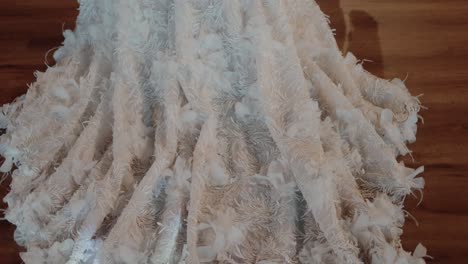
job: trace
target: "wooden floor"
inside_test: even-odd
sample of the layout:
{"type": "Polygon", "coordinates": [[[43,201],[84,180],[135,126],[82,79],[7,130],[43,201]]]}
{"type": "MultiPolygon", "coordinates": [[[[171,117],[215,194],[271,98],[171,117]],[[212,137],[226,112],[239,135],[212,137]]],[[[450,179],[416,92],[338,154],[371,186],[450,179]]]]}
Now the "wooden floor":
{"type": "MultiPolygon", "coordinates": [[[[424,94],[421,101],[429,109],[422,113],[425,120],[418,133],[418,141],[411,146],[415,162],[405,159],[412,166],[426,165],[424,201],[416,208],[417,199],[409,199],[406,210],[419,221],[419,227],[408,217],[402,242],[406,250],[413,250],[419,241],[428,248],[428,254],[434,257],[427,263],[468,263],[468,56],[468,0],[318,0],[324,12],[331,16],[332,26],[336,28],[338,43],[343,50],[353,52],[358,58],[370,60],[374,62],[365,64],[367,69],[374,73],[387,78],[404,77],[412,95],[424,94]]],[[[46,51],[62,43],[62,28],[72,28],[77,14],[77,4],[70,0],[0,0],[0,104],[7,103],[26,91],[26,85],[34,80],[33,71],[47,69],[44,64],[46,51]]],[[[22,263],[17,255],[21,250],[13,241],[13,227],[3,220],[0,224],[0,264],[22,263]]],[[[1,198],[6,194],[8,184],[3,182],[0,192],[1,198]]],[[[52,63],[51,55],[47,60],[52,63]]]]}

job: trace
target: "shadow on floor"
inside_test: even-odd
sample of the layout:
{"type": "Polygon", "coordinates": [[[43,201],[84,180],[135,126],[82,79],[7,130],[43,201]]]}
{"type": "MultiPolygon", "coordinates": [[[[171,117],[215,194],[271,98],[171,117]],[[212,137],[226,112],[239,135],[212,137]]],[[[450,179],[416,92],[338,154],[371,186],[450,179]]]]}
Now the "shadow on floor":
{"type": "Polygon", "coordinates": [[[343,6],[341,0],[317,0],[317,2],[324,13],[330,17],[331,25],[335,32],[336,41],[338,46],[343,53],[352,52],[358,59],[372,61],[365,64],[365,68],[372,73],[380,77],[384,77],[384,66],[382,54],[381,43],[379,37],[379,23],[368,13],[361,10],[346,10],[343,6]]]}
{"type": "Polygon", "coordinates": [[[363,59],[372,61],[372,63],[367,63],[365,66],[366,70],[380,77],[384,77],[384,65],[381,46],[379,36],[379,26],[377,21],[368,13],[360,10],[352,10],[349,14],[351,29],[347,38],[349,50],[351,52],[359,59],[363,59]]]}

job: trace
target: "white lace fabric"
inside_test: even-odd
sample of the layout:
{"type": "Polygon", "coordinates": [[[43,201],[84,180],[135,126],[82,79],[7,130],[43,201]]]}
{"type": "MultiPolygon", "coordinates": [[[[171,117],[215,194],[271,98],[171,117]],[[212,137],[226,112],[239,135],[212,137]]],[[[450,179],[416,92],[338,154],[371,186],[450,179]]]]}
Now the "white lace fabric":
{"type": "Polygon", "coordinates": [[[405,196],[423,188],[424,180],[416,176],[424,170],[407,168],[395,157],[411,153],[406,144],[414,141],[420,103],[417,97],[411,96],[401,80],[383,80],[367,72],[352,54],[341,55],[326,17],[313,0],[81,0],[76,29],[64,31],[64,45],[54,53],[56,65],[37,75],[37,80],[23,97],[0,108],[0,127],[7,130],[0,138],[0,154],[6,158],[0,171],[12,173],[11,192],[4,198],[8,205],[5,218],[16,226],[15,240],[27,249],[21,256],[25,263],[296,263],[374,263],[422,264],[427,251],[420,245],[413,254],[403,250],[400,242],[405,216],[403,205],[405,196]]]}

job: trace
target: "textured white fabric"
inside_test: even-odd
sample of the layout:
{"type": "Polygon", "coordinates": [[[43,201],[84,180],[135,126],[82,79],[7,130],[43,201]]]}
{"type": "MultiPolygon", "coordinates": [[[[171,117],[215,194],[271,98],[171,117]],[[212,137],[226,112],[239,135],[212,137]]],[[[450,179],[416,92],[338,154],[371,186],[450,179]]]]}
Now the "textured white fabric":
{"type": "Polygon", "coordinates": [[[81,0],[76,30],[64,32],[65,42],[54,54],[57,64],[40,73],[26,95],[0,109],[0,128],[7,128],[0,140],[0,154],[6,158],[0,170],[6,172],[17,166],[12,173],[11,191],[4,200],[8,203],[6,219],[17,226],[14,239],[28,250],[20,255],[25,263],[379,263],[424,264],[425,249],[420,245],[414,255],[403,250],[399,241],[404,221],[403,201],[406,195],[423,188],[424,180],[416,177],[424,168],[410,169],[395,160],[398,155],[410,153],[405,143],[414,142],[420,102],[410,95],[401,80],[382,80],[365,71],[352,53],[342,57],[326,18],[313,0],[81,0]]]}

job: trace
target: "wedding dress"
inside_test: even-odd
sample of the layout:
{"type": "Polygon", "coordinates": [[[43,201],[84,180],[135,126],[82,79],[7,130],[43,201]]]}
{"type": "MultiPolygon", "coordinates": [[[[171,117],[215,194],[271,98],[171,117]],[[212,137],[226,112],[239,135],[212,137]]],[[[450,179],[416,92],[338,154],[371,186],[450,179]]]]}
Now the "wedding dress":
{"type": "Polygon", "coordinates": [[[27,250],[21,256],[25,263],[374,263],[424,263],[425,249],[419,245],[413,254],[403,250],[400,241],[404,220],[403,201],[406,195],[423,188],[424,180],[416,176],[424,170],[407,168],[395,158],[410,153],[405,143],[414,142],[420,101],[411,96],[400,79],[389,81],[371,75],[351,53],[343,57],[338,49],[326,17],[313,0],[80,0],[80,11],[75,31],[66,30],[64,43],[54,54],[56,65],[37,75],[27,94],[1,108],[0,125],[6,132],[0,139],[0,153],[5,159],[0,171],[12,173],[11,191],[4,199],[9,205],[4,217],[17,227],[13,238],[27,250]]]}

